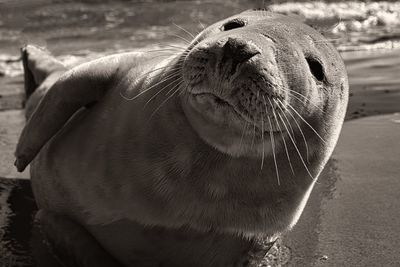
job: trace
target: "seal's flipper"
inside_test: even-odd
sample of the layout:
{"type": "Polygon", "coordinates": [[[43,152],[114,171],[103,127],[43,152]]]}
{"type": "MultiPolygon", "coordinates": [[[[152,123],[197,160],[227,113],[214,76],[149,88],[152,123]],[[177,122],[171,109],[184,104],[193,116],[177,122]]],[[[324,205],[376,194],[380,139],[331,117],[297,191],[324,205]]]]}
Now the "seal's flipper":
{"type": "Polygon", "coordinates": [[[21,48],[21,54],[22,62],[24,73],[24,82],[25,96],[27,100],[39,85],[35,82],[33,74],[29,68],[28,63],[28,51],[27,53],[28,46],[25,46],[21,48]]]}
{"type": "Polygon", "coordinates": [[[72,116],[79,109],[87,105],[99,101],[113,82],[113,78],[118,70],[119,60],[123,59],[126,60],[126,56],[115,56],[97,60],[80,65],[64,73],[53,85],[47,92],[28,121],[20,136],[15,155],[16,155],[15,165],[19,171],[23,171],[52,136],[56,134],[72,116]]]}
{"type": "Polygon", "coordinates": [[[47,49],[33,45],[27,45],[21,49],[21,56],[24,70],[25,90],[25,113],[27,120],[31,116],[36,107],[48,90],[60,77],[67,69],[63,64],[63,63],[56,59],[47,49]]]}
{"type": "Polygon", "coordinates": [[[42,238],[48,246],[48,250],[52,253],[57,260],[60,261],[62,266],[67,266],[88,267],[92,266],[107,267],[120,267],[121,265],[101,247],[92,235],[82,226],[64,216],[45,210],[39,210],[35,217],[35,226],[41,234],[38,238],[42,238]]]}
{"type": "Polygon", "coordinates": [[[30,44],[25,46],[21,50],[21,54],[25,76],[25,82],[27,97],[34,91],[36,87],[40,86],[46,78],[54,72],[63,71],[67,70],[63,63],[58,60],[47,49],[34,45],[30,44]]]}

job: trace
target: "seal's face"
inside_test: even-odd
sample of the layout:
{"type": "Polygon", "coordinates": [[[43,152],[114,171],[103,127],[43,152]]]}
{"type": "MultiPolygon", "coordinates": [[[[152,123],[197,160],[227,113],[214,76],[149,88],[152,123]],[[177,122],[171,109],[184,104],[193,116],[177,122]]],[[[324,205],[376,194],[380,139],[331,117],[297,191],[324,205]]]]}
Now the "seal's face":
{"type": "Polygon", "coordinates": [[[296,20],[285,16],[263,11],[247,11],[212,25],[199,34],[189,48],[189,53],[185,59],[183,67],[184,80],[187,85],[184,106],[185,113],[193,127],[203,140],[224,153],[234,156],[263,156],[282,144],[282,139],[297,141],[296,133],[300,128],[301,135],[311,139],[318,137],[320,145],[332,148],[336,142],[338,132],[341,126],[347,102],[347,78],[343,63],[338,53],[318,32],[296,20]]]}

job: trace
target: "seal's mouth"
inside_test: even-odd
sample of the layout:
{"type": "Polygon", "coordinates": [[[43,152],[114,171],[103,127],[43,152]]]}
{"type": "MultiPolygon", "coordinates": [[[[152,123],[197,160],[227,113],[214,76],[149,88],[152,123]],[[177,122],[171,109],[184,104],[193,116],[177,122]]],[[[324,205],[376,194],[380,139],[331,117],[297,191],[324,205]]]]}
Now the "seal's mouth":
{"type": "Polygon", "coordinates": [[[200,93],[191,93],[192,96],[196,99],[206,98],[213,103],[216,107],[226,109],[230,109],[232,112],[241,117],[241,114],[238,112],[233,104],[226,100],[213,93],[209,92],[202,92],[200,93]]]}
{"type": "Polygon", "coordinates": [[[221,113],[221,112],[225,114],[225,116],[229,116],[233,117],[233,119],[246,123],[252,123],[240,110],[235,104],[228,100],[223,98],[212,92],[191,92],[190,94],[193,99],[198,103],[200,104],[206,102],[213,106],[214,112],[221,113]]]}
{"type": "Polygon", "coordinates": [[[264,133],[282,131],[275,128],[277,127],[268,128],[267,124],[267,118],[269,115],[265,114],[264,123],[262,127],[258,121],[253,120],[251,116],[246,115],[240,105],[234,103],[234,101],[230,101],[218,95],[213,92],[203,92],[189,92],[189,96],[191,99],[192,104],[204,117],[208,117],[210,120],[225,121],[229,118],[229,120],[234,120],[236,125],[237,125],[243,129],[243,125],[255,125],[259,132],[263,131],[264,133]]]}

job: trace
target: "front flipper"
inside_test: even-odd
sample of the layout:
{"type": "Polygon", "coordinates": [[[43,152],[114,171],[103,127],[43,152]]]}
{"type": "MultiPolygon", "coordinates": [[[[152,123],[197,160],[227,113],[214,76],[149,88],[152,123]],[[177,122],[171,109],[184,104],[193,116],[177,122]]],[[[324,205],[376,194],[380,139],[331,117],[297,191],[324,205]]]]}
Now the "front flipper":
{"type": "Polygon", "coordinates": [[[16,158],[15,165],[20,172],[24,170],[29,163],[33,160],[40,150],[64,125],[72,116],[78,110],[83,107],[96,102],[100,100],[115,81],[121,65],[126,66],[130,66],[125,62],[134,58],[127,53],[103,58],[87,63],[78,66],[64,73],[52,87],[48,91],[41,101],[28,121],[21,134],[15,153],[16,158]],[[123,59],[126,64],[120,64],[123,59]]]}
{"type": "Polygon", "coordinates": [[[47,254],[43,251],[35,251],[34,256],[36,262],[40,264],[39,266],[55,266],[54,260],[59,262],[61,266],[88,267],[94,266],[103,267],[122,267],[119,263],[101,247],[91,234],[83,227],[75,222],[65,217],[49,211],[39,210],[35,217],[35,231],[39,232],[35,236],[37,240],[32,240],[32,246],[38,247],[44,243],[48,246],[43,248],[49,251],[47,254]]]}

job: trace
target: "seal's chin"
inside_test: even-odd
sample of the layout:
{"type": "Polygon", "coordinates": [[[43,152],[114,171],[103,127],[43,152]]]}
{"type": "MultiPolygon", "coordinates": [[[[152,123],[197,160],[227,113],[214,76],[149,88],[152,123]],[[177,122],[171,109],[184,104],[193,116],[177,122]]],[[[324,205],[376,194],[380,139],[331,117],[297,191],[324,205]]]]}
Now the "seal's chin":
{"type": "MultiPolygon", "coordinates": [[[[242,156],[254,156],[258,157],[262,150],[258,140],[260,140],[262,134],[249,125],[253,124],[246,120],[234,104],[210,92],[194,93],[187,92],[185,99],[182,103],[183,109],[188,120],[199,137],[204,141],[221,152],[235,157],[242,156]]],[[[269,142],[266,138],[264,142],[269,142]]]]}
{"type": "Polygon", "coordinates": [[[238,150],[237,145],[240,141],[241,130],[243,129],[243,120],[236,112],[232,105],[220,98],[210,93],[192,94],[188,92],[186,100],[182,102],[185,114],[192,127],[201,139],[221,152],[231,155],[238,155],[242,153],[238,150]]]}

